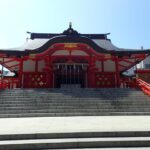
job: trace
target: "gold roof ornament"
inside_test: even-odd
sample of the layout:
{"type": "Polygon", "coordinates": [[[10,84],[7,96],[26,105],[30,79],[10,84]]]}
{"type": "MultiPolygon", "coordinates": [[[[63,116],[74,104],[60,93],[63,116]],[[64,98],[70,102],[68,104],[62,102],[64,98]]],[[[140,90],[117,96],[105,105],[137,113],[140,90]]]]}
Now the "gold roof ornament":
{"type": "Polygon", "coordinates": [[[64,46],[66,48],[77,48],[77,43],[65,43],[64,46]]]}

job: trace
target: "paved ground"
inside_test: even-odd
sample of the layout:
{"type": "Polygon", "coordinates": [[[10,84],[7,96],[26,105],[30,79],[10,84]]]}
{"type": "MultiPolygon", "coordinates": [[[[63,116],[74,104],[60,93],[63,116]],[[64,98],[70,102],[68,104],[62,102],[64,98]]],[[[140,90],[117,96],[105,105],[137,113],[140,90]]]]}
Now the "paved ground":
{"type": "Polygon", "coordinates": [[[121,137],[119,138],[72,138],[66,139],[67,138],[61,139],[40,139],[36,140],[38,139],[32,140],[12,140],[0,141],[0,145],[3,144],[24,144],[28,143],[26,144],[37,143],[60,143],[64,142],[62,143],[75,142],[96,142],[101,141],[99,142],[108,141],[106,142],[112,141],[110,142],[114,141],[118,141],[118,140],[119,139],[119,141],[136,141],[150,140],[150,137],[131,137],[123,138],[125,137],[121,137]]]}
{"type": "MultiPolygon", "coordinates": [[[[88,148],[82,149],[71,149],[74,150],[150,150],[150,148],[144,147],[138,147],[134,148],[90,148],[86,149],[88,148]]],[[[67,150],[72,150],[70,149],[64,149],[67,150]]],[[[63,148],[62,150],[64,150],[63,148]]],[[[49,148],[49,150],[50,150],[50,149],[49,148]]]]}
{"type": "Polygon", "coordinates": [[[150,131],[150,116],[105,116],[87,117],[83,116],[85,117],[55,117],[25,118],[6,118],[0,119],[0,134],[18,134],[39,133],[55,133],[60,132],[58,133],[69,132],[91,132],[112,131],[150,131]]]}
{"type": "MultiPolygon", "coordinates": [[[[100,150],[150,150],[150,148],[148,147],[135,147],[131,148],[101,148],[100,150]]],[[[98,148],[86,148],[82,149],[64,149],[67,150],[98,150],[100,149],[98,148]]],[[[50,150],[50,149],[49,148],[49,150],[50,150]]],[[[62,150],[63,150],[63,149],[62,148],[62,150]]]]}

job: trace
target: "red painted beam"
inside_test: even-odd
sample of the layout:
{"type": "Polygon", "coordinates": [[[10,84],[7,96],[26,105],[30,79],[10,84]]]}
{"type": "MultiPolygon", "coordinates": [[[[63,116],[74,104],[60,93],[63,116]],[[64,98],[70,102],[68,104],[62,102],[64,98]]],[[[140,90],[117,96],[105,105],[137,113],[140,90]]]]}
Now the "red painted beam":
{"type": "Polygon", "coordinates": [[[3,62],[6,63],[13,62],[14,61],[18,61],[18,59],[16,58],[9,60],[3,62]]]}
{"type": "Polygon", "coordinates": [[[150,69],[138,69],[137,68],[136,73],[143,73],[141,74],[146,73],[150,73],[150,69]]]}
{"type": "Polygon", "coordinates": [[[127,66],[121,64],[117,64],[120,66],[125,68],[129,66],[127,66]]]}
{"type": "Polygon", "coordinates": [[[9,66],[9,68],[8,69],[13,67],[20,66],[20,64],[14,64],[16,65],[9,66]]]}
{"type": "MultiPolygon", "coordinates": [[[[121,60],[130,64],[131,64],[135,63],[126,59],[121,60]]],[[[135,60],[134,59],[134,61],[135,61],[135,60]]]]}

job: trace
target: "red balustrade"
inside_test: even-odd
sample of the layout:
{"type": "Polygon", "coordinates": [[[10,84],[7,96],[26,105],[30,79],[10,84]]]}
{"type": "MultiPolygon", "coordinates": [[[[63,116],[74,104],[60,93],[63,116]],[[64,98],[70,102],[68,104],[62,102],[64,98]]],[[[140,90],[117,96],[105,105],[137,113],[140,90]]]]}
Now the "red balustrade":
{"type": "Polygon", "coordinates": [[[124,88],[136,88],[137,87],[136,83],[136,79],[132,77],[121,77],[120,79],[121,87],[124,88]]]}
{"type": "Polygon", "coordinates": [[[6,89],[8,86],[6,82],[1,80],[0,81],[0,89],[6,89]]]}
{"type": "Polygon", "coordinates": [[[19,87],[18,86],[19,80],[16,78],[2,78],[4,79],[0,79],[0,89],[11,89],[19,87]]]}
{"type": "Polygon", "coordinates": [[[135,80],[137,81],[138,88],[139,86],[141,90],[146,94],[150,96],[150,84],[140,79],[135,80]]]}

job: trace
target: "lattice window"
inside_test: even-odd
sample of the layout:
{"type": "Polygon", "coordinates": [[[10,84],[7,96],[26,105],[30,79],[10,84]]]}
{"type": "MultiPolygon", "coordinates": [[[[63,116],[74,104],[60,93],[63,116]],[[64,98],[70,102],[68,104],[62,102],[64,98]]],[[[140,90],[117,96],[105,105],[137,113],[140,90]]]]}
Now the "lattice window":
{"type": "Polygon", "coordinates": [[[27,88],[44,88],[48,87],[47,76],[47,74],[45,73],[25,73],[24,76],[24,87],[27,88]]]}
{"type": "Polygon", "coordinates": [[[106,74],[96,73],[95,78],[96,86],[99,87],[115,87],[115,75],[113,74],[106,74]]]}

